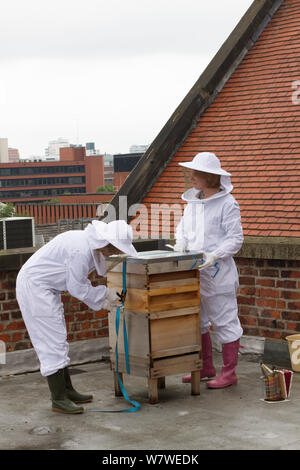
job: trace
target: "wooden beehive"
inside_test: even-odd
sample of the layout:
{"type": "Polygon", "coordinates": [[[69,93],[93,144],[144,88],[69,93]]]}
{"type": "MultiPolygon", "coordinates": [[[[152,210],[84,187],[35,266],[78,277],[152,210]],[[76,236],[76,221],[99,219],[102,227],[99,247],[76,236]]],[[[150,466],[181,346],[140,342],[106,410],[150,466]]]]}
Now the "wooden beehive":
{"type": "MultiPolygon", "coordinates": [[[[200,370],[202,366],[200,323],[200,294],[199,273],[195,261],[195,256],[187,255],[182,259],[174,254],[159,252],[161,256],[157,258],[141,254],[139,259],[129,259],[126,264],[126,275],[127,293],[124,310],[121,314],[118,341],[118,348],[119,370],[121,374],[126,371],[123,335],[123,315],[125,315],[126,325],[128,336],[130,374],[148,378],[150,402],[157,403],[157,379],[170,375],[188,372],[192,372],[192,394],[200,394],[200,370]]],[[[116,369],[115,347],[116,341],[115,321],[116,312],[109,312],[109,335],[111,366],[115,373],[116,369]]],[[[107,276],[107,286],[122,291],[122,271],[123,267],[121,263],[110,271],[107,276]]]]}
{"type": "Polygon", "coordinates": [[[5,250],[19,248],[31,247],[35,246],[35,234],[34,217],[10,217],[0,219],[0,250],[5,250]]]}

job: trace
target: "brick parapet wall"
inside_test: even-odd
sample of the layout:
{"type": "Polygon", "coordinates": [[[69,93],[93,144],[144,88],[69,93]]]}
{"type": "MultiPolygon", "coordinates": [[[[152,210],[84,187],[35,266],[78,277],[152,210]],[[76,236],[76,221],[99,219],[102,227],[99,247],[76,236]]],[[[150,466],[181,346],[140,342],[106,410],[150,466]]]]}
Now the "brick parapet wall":
{"type": "Polygon", "coordinates": [[[286,335],[298,333],[300,329],[300,260],[253,259],[249,258],[236,258],[235,260],[238,268],[240,281],[240,286],[238,293],[239,316],[244,330],[244,334],[252,336],[259,336],[274,339],[285,339],[286,335]]]}
{"type": "Polygon", "coordinates": [[[48,224],[41,224],[35,226],[35,235],[42,235],[45,243],[49,242],[53,238],[59,234],[71,230],[81,230],[86,227],[89,222],[88,221],[84,222],[80,222],[79,220],[70,220],[69,222],[65,222],[57,223],[59,222],[48,224]]]}
{"type": "MultiPolygon", "coordinates": [[[[254,250],[254,244],[249,247],[247,244],[235,259],[239,271],[240,285],[238,292],[239,315],[244,331],[244,335],[274,339],[284,339],[288,335],[300,332],[300,259],[290,259],[299,257],[298,244],[286,251],[289,259],[268,259],[270,245],[266,249],[257,244],[254,250]]],[[[31,348],[31,344],[16,300],[15,285],[18,269],[10,270],[3,269],[0,273],[0,340],[5,341],[7,352],[31,348]]],[[[107,311],[101,310],[94,312],[82,302],[72,297],[66,292],[61,295],[65,310],[68,335],[68,340],[71,342],[108,336],[108,322],[107,311]]],[[[98,277],[95,272],[90,277],[93,285],[105,284],[105,279],[98,277]]],[[[280,255],[285,247],[280,246],[280,255]]],[[[272,254],[278,254],[272,249],[272,254]]]]}
{"type": "MultiPolygon", "coordinates": [[[[5,342],[7,352],[32,348],[32,347],[16,298],[15,288],[18,271],[0,272],[0,340],[5,342]]],[[[83,340],[99,338],[108,336],[108,319],[106,310],[94,311],[90,309],[83,303],[66,292],[62,294],[62,301],[64,305],[65,315],[69,342],[83,340]]],[[[90,279],[93,285],[98,285],[105,284],[106,280],[97,276],[95,272],[91,274],[90,279]]]]}

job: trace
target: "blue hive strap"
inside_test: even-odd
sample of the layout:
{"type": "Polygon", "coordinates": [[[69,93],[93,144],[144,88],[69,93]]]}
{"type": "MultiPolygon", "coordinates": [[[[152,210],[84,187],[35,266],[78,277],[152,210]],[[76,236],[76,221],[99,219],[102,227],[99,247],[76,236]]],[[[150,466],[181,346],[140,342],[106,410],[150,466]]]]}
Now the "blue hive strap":
{"type": "Polygon", "coordinates": [[[194,259],[194,262],[193,265],[188,269],[192,270],[196,267],[199,262],[199,259],[194,256],[191,257],[194,259]]]}
{"type": "MultiPolygon", "coordinates": [[[[189,269],[189,270],[193,270],[197,265],[198,264],[200,263],[199,259],[196,256],[192,255],[191,254],[193,261],[194,259],[194,261],[190,268],[189,269]]],[[[181,258],[180,258],[176,258],[175,262],[176,261],[178,262],[182,260],[181,258]]]]}
{"type": "Polygon", "coordinates": [[[218,261],[216,262],[215,262],[213,266],[217,269],[216,270],[214,274],[210,276],[213,278],[215,278],[219,272],[220,270],[220,265],[218,261]]]}
{"type": "MultiPolygon", "coordinates": [[[[220,265],[218,261],[216,261],[213,266],[217,269],[216,270],[214,274],[210,276],[213,278],[215,278],[219,272],[220,270],[220,265]]],[[[194,269],[197,265],[199,263],[199,259],[198,259],[194,256],[191,257],[194,259],[194,263],[193,264],[190,268],[190,270],[194,269]]],[[[200,265],[201,267],[201,264],[200,265]]]]}
{"type": "MultiPolygon", "coordinates": [[[[119,331],[120,319],[121,306],[117,306],[115,326],[116,330],[116,343],[115,347],[116,369],[116,373],[119,385],[121,389],[122,394],[126,401],[127,401],[134,407],[118,410],[89,410],[92,412],[134,412],[140,410],[140,404],[135,401],[130,399],[127,393],[120,377],[119,370],[118,340],[119,331]]],[[[126,370],[129,375],[130,372],[128,342],[126,323],[124,311],[124,300],[122,301],[123,317],[123,327],[124,347],[126,366],[126,370]]],[[[122,293],[126,294],[126,260],[123,263],[123,288],[122,293]]]]}

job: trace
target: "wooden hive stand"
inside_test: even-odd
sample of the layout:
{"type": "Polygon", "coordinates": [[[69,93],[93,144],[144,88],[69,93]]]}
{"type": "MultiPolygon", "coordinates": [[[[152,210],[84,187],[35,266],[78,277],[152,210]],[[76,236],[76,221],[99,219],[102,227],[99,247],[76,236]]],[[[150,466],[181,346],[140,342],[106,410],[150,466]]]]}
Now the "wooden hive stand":
{"type": "MultiPolygon", "coordinates": [[[[164,257],[163,252],[140,252],[138,261],[134,258],[128,258],[126,265],[126,275],[127,293],[124,310],[121,310],[118,344],[119,373],[122,381],[126,368],[123,335],[123,316],[125,315],[128,342],[130,374],[148,378],[148,387],[149,401],[152,405],[158,402],[158,388],[165,388],[165,376],[191,372],[192,377],[191,386],[192,395],[200,395],[200,371],[202,363],[200,313],[200,292],[199,273],[195,261],[195,256],[187,255],[181,258],[169,252],[164,257]],[[152,258],[150,254],[161,253],[158,263],[157,258],[152,258]]],[[[114,373],[115,393],[117,397],[122,395],[117,378],[115,350],[116,340],[115,322],[116,318],[116,312],[112,310],[109,314],[109,336],[111,367],[114,373]]],[[[107,286],[122,291],[122,262],[107,273],[107,286]]]]}

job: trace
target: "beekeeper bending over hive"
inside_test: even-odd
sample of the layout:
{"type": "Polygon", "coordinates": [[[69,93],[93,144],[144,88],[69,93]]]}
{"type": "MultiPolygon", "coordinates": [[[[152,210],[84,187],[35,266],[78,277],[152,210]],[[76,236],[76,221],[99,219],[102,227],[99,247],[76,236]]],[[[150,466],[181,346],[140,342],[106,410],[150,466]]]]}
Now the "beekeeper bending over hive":
{"type": "MultiPolygon", "coordinates": [[[[217,374],[212,360],[212,347],[209,329],[211,324],[217,338],[222,345],[223,365],[220,375],[213,380],[207,382],[207,388],[222,388],[237,383],[235,371],[238,361],[239,340],[243,332],[238,316],[236,290],[239,284],[237,269],[232,256],[239,251],[243,242],[243,234],[238,203],[230,193],[233,188],[230,179],[230,174],[221,168],[220,162],[214,153],[203,152],[196,155],[192,161],[178,164],[189,169],[191,183],[193,187],[183,194],[182,199],[187,202],[184,214],[176,230],[176,239],[175,250],[179,251],[190,250],[204,250],[204,263],[201,267],[200,278],[203,368],[201,372],[201,378],[212,378],[217,374]]],[[[182,382],[190,382],[191,376],[184,376],[182,382]]]]}
{"type": "Polygon", "coordinates": [[[67,291],[92,309],[110,308],[111,303],[116,302],[118,298],[116,291],[102,285],[94,287],[87,276],[94,270],[101,276],[106,276],[106,257],[123,252],[136,257],[137,253],[132,244],[132,229],[123,220],[107,223],[95,220],[83,230],[74,230],[63,233],[57,236],[37,251],[23,266],[18,275],[16,287],[17,298],[30,339],[39,359],[41,374],[47,378],[51,394],[53,410],[65,413],[81,413],[85,410],[81,407],[75,405],[92,401],[92,395],[82,395],[75,391],[72,385],[67,367],[70,361],[68,356],[69,346],[67,342],[67,335],[63,305],[61,301],[61,291],[67,291]]]}

